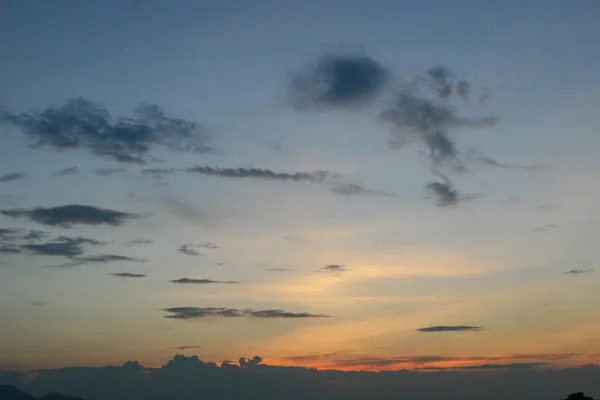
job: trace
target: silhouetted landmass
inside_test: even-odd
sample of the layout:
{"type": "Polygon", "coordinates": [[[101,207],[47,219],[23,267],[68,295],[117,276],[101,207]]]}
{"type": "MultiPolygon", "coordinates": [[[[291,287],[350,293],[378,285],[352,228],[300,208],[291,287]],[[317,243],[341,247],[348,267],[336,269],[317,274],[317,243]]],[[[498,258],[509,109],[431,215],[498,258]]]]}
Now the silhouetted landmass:
{"type": "MultiPolygon", "coordinates": [[[[47,393],[63,393],[89,400],[163,400],[167,399],[188,400],[280,400],[412,400],[465,400],[474,399],[499,400],[564,400],[567,393],[572,393],[566,400],[592,400],[582,394],[587,393],[597,398],[600,393],[600,365],[589,365],[576,368],[550,369],[525,369],[441,370],[429,371],[401,370],[376,372],[358,371],[318,370],[310,368],[263,365],[261,357],[241,358],[238,363],[224,362],[219,366],[212,362],[203,362],[196,356],[177,355],[160,368],[146,368],[132,360],[120,366],[94,367],[78,367],[38,370],[26,372],[0,372],[0,383],[8,383],[20,389],[39,397],[47,393]],[[573,393],[574,388],[583,393],[573,393]]],[[[40,397],[45,400],[67,400],[72,398],[64,397],[40,397]]],[[[0,400],[11,400],[20,398],[3,396],[0,389],[0,400]]],[[[21,397],[30,400],[37,397],[21,397]]]]}
{"type": "Polygon", "coordinates": [[[55,393],[48,394],[41,397],[34,397],[22,391],[11,385],[0,385],[0,400],[84,400],[78,397],[65,396],[61,394],[55,393]]]}

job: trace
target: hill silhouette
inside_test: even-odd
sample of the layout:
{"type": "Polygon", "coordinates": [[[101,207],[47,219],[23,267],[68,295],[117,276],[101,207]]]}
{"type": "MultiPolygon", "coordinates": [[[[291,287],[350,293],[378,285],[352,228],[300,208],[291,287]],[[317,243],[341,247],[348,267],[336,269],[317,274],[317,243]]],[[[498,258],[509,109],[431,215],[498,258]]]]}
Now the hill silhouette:
{"type": "Polygon", "coordinates": [[[11,385],[0,385],[0,400],[85,400],[78,397],[67,396],[62,394],[54,393],[48,394],[41,397],[35,397],[28,394],[11,385]]]}

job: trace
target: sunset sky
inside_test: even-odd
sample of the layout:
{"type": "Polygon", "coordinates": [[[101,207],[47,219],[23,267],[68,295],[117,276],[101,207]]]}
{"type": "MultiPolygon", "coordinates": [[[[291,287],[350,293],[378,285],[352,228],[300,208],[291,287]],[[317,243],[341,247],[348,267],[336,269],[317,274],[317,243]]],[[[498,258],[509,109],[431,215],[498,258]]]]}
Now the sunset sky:
{"type": "Polygon", "coordinates": [[[521,3],[481,1],[143,1],[7,0],[0,7],[0,370],[116,365],[134,359],[148,367],[159,367],[178,353],[216,362],[260,355],[266,364],[357,370],[417,369],[502,364],[535,368],[600,363],[600,186],[599,181],[600,1],[530,1],[521,3]]]}

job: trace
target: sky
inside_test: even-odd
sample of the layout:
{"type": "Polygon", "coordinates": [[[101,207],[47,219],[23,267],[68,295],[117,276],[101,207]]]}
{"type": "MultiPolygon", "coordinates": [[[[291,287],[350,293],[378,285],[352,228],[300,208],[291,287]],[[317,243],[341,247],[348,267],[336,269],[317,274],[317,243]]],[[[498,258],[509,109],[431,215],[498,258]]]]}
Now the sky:
{"type": "Polygon", "coordinates": [[[263,364],[347,370],[455,370],[462,367],[542,369],[576,367],[600,362],[599,260],[600,212],[598,102],[600,98],[599,2],[530,1],[519,4],[495,1],[255,1],[59,1],[5,0],[0,3],[0,249],[0,370],[21,371],[70,367],[117,365],[135,359],[148,368],[160,367],[179,353],[215,363],[259,355],[263,364]]]}

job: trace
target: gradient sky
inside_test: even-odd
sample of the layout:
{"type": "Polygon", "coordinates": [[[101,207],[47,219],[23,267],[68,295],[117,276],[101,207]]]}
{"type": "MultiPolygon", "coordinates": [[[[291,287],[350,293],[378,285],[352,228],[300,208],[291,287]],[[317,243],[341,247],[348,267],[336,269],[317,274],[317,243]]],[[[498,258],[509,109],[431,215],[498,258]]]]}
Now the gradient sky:
{"type": "MultiPolygon", "coordinates": [[[[559,366],[600,363],[600,283],[597,268],[600,260],[599,151],[600,54],[598,50],[600,2],[532,1],[521,3],[494,1],[214,1],[60,1],[7,0],[0,3],[0,198],[2,238],[0,264],[0,369],[18,370],[121,363],[135,359],[147,366],[159,366],[179,351],[215,362],[259,354],[266,363],[354,369],[445,367],[491,363],[546,362],[559,366]],[[61,132],[41,129],[41,112],[55,111],[76,97],[106,109],[113,119],[131,117],[139,103],[160,105],[166,117],[199,123],[196,133],[213,151],[177,151],[153,142],[144,153],[147,164],[121,162],[86,143],[66,149],[49,143],[32,149],[31,143],[61,132]],[[435,104],[451,104],[456,116],[486,123],[449,127],[448,134],[468,172],[432,165],[421,137],[381,117],[400,94],[417,86],[435,104]],[[309,110],[298,106],[298,93],[291,90],[295,76],[309,77],[319,62],[367,58],[385,71],[386,79],[378,92],[353,104],[309,100],[309,110]],[[75,223],[69,227],[32,217],[31,209],[82,204],[136,215],[113,223],[75,223]],[[468,100],[454,94],[447,100],[436,98],[427,73],[437,66],[471,85],[468,100]],[[324,179],[267,179],[265,169],[284,174],[330,171],[324,179]],[[91,239],[106,244],[80,243],[83,254],[66,254],[62,237],[91,239]],[[244,316],[201,316],[207,306],[234,309],[244,316]],[[433,194],[425,187],[434,181],[454,192],[433,194]],[[220,175],[184,171],[195,166],[216,168],[220,175]],[[182,278],[240,283],[174,283],[182,278]],[[39,122],[37,134],[26,130],[25,117],[39,122]],[[389,144],[397,137],[409,138],[401,149],[389,144]],[[444,356],[450,361],[424,361],[418,356],[444,356]],[[179,314],[165,310],[174,307],[198,307],[179,314]],[[239,168],[237,177],[217,168],[239,168]],[[143,170],[162,168],[162,177],[143,170]],[[145,277],[114,276],[119,273],[141,274],[145,277]],[[29,238],[32,229],[45,232],[29,238]]],[[[169,128],[163,132],[168,142],[180,133],[169,128]]]]}

